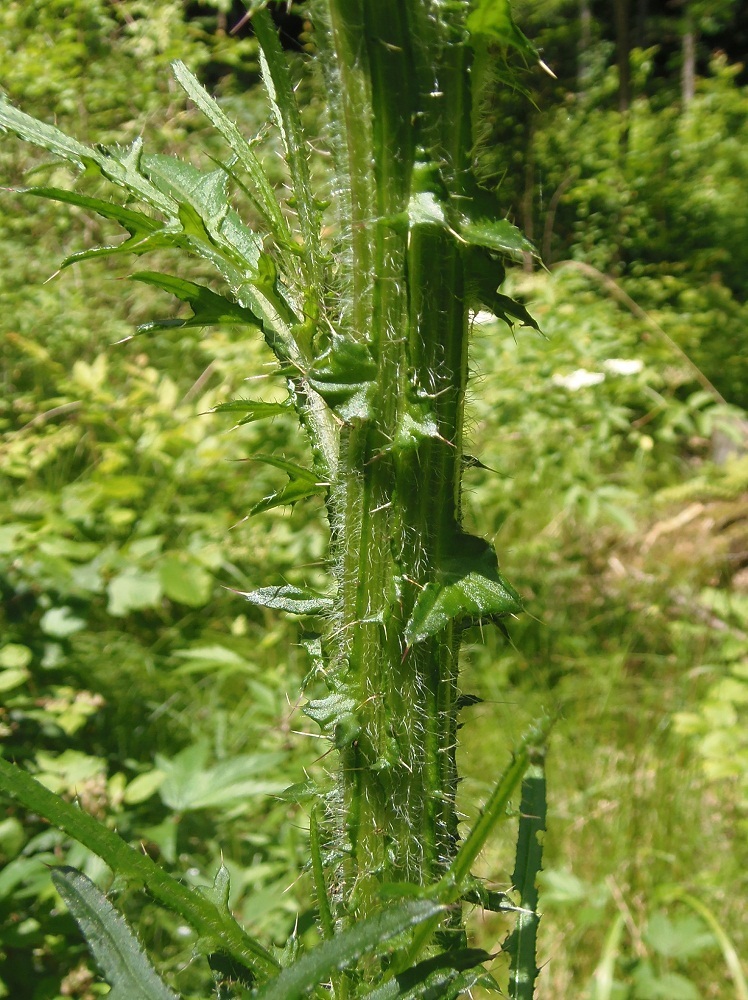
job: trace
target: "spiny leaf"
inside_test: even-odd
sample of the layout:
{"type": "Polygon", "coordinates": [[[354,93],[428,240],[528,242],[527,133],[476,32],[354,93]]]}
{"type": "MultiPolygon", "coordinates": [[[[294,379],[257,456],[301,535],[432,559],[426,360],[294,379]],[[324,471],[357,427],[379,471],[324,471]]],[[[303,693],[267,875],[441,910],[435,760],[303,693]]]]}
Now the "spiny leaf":
{"type": "Polygon", "coordinates": [[[452,552],[445,560],[436,580],[429,582],[420,593],[405,631],[405,640],[409,646],[434,636],[451,622],[462,623],[479,622],[520,612],[522,608],[521,598],[500,574],[495,554],[491,546],[483,540],[467,535],[459,535],[452,552]]]}
{"type": "Polygon", "coordinates": [[[324,698],[312,700],[305,705],[302,710],[308,717],[312,719],[327,733],[331,732],[334,745],[339,749],[349,745],[359,735],[361,728],[356,712],[356,702],[348,696],[337,692],[333,692],[324,698]]]}
{"type": "Polygon", "coordinates": [[[250,514],[254,515],[278,506],[292,505],[301,500],[315,495],[324,494],[329,484],[320,482],[313,471],[278,457],[265,455],[254,455],[252,459],[279,469],[288,475],[289,481],[282,489],[273,492],[254,505],[251,509],[250,514]]]}
{"type": "Polygon", "coordinates": [[[176,996],[161,980],[125,920],[115,909],[106,897],[86,876],[72,868],[53,869],[51,877],[57,889],[80,928],[96,961],[112,988],[109,996],[114,1000],[177,1000],[176,996]]]}
{"type": "Polygon", "coordinates": [[[269,402],[244,399],[238,399],[224,402],[212,408],[211,412],[243,413],[244,415],[238,422],[239,426],[261,419],[284,414],[293,408],[290,398],[280,402],[269,402]]]}
{"type": "Polygon", "coordinates": [[[521,899],[515,927],[502,947],[511,957],[509,985],[509,994],[512,1000],[533,1000],[535,982],[539,971],[536,962],[536,942],[539,917],[537,912],[538,894],[536,879],[542,867],[542,834],[545,829],[546,809],[546,795],[544,761],[544,749],[533,747],[530,751],[530,763],[522,783],[519,824],[513,884],[521,899]]]}
{"type": "Polygon", "coordinates": [[[332,611],[334,602],[331,598],[290,585],[261,588],[251,592],[237,592],[252,604],[263,607],[280,610],[299,615],[325,615],[332,611]]]}
{"type": "Polygon", "coordinates": [[[464,215],[454,227],[465,242],[474,246],[480,246],[503,253],[520,260],[525,253],[536,255],[535,249],[531,242],[524,237],[520,230],[506,219],[496,219],[489,216],[478,216],[472,217],[464,215]]]}
{"type": "MultiPolygon", "coordinates": [[[[186,93],[222,136],[250,179],[251,187],[250,195],[254,204],[265,220],[277,242],[291,242],[291,234],[263,165],[254,152],[251,143],[246,140],[234,122],[229,119],[217,103],[207,92],[182,61],[177,60],[172,65],[175,77],[186,93]]],[[[259,9],[265,4],[258,4],[254,9],[259,9]]]]}
{"type": "Polygon", "coordinates": [[[348,696],[337,692],[334,692],[321,699],[315,699],[307,703],[302,710],[305,714],[319,724],[321,728],[326,729],[331,728],[345,718],[351,715],[355,710],[356,704],[354,700],[348,696]]]}
{"type": "Polygon", "coordinates": [[[535,61],[539,58],[536,48],[517,26],[512,16],[510,0],[477,0],[473,10],[467,18],[466,27],[472,37],[483,36],[506,47],[514,49],[529,61],[535,61]]]}
{"type": "Polygon", "coordinates": [[[244,325],[259,326],[262,321],[248,309],[205,287],[182,278],[157,272],[143,271],[130,275],[131,279],[156,286],[172,294],[189,305],[193,315],[188,319],[179,319],[156,321],[145,324],[138,328],[140,333],[157,327],[171,326],[186,327],[216,325],[231,323],[244,325]]]}
{"type": "Polygon", "coordinates": [[[317,814],[317,809],[313,808],[310,817],[310,848],[312,873],[322,933],[325,940],[334,938],[335,928],[325,875],[322,853],[321,839],[317,814]]]}
{"type": "Polygon", "coordinates": [[[463,949],[436,955],[399,974],[371,992],[364,994],[362,1000],[416,1000],[433,997],[442,1000],[451,1000],[481,982],[486,987],[490,978],[482,968],[475,968],[490,959],[491,955],[481,949],[463,949]]]}
{"type": "Polygon", "coordinates": [[[167,873],[146,854],[133,848],[113,832],[89,815],[48,790],[23,769],[0,758],[0,791],[14,797],[27,808],[42,816],[104,860],[118,875],[132,885],[143,885],[154,898],[182,917],[199,932],[201,940],[212,941],[241,962],[265,975],[278,968],[278,962],[260,943],[243,931],[232,916],[219,911],[208,901],[167,873]]]}
{"type": "Polygon", "coordinates": [[[331,345],[315,362],[308,376],[309,383],[342,420],[348,422],[356,418],[364,418],[369,415],[371,401],[376,390],[377,366],[366,344],[354,342],[335,334],[331,345]]]}
{"type": "Polygon", "coordinates": [[[12,106],[4,96],[0,95],[0,129],[13,132],[21,138],[81,167],[94,170],[148,204],[168,213],[174,210],[174,202],[157,189],[140,171],[140,161],[142,153],[142,140],[137,139],[127,148],[97,146],[91,147],[84,145],[55,127],[39,121],[12,106]]]}
{"type": "MultiPolygon", "coordinates": [[[[461,203],[460,212],[456,216],[438,194],[430,190],[420,190],[411,195],[407,211],[407,226],[432,226],[447,230],[464,245],[487,248],[519,260],[527,253],[537,256],[535,248],[509,220],[495,217],[498,208],[488,194],[477,190],[469,201],[461,203]]],[[[405,215],[400,215],[390,221],[390,225],[396,229],[404,227],[405,215]]]]}
{"type": "Polygon", "coordinates": [[[348,968],[364,955],[373,952],[382,952],[385,943],[426,920],[439,914],[444,909],[431,901],[415,901],[392,907],[360,922],[313,949],[254,994],[254,1000],[296,1000],[321,983],[325,982],[333,971],[348,968]]]}
{"type": "Polygon", "coordinates": [[[267,11],[260,11],[253,19],[253,27],[260,46],[260,57],[263,80],[270,100],[274,118],[280,132],[293,187],[296,207],[303,241],[303,252],[314,288],[321,291],[323,284],[324,261],[320,241],[321,220],[319,206],[314,196],[309,165],[308,152],[298,106],[275,26],[267,11]]]}
{"type": "Polygon", "coordinates": [[[96,198],[84,195],[65,189],[46,187],[35,187],[21,190],[21,193],[67,203],[90,210],[103,217],[116,222],[129,232],[133,240],[140,239],[160,229],[163,223],[139,212],[96,198]]]}

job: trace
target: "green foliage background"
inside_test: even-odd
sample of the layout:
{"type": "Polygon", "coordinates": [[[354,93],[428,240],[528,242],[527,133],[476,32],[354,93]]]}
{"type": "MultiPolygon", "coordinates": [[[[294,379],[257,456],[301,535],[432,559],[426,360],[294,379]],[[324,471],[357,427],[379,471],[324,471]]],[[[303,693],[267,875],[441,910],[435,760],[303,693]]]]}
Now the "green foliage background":
{"type": "MultiPolygon", "coordinates": [[[[716,55],[687,112],[678,106],[677,78],[652,86],[655,49],[632,53],[639,94],[632,107],[628,152],[621,158],[612,55],[601,27],[584,101],[562,75],[549,95],[539,77],[528,79],[539,106],[529,148],[514,98],[497,97],[496,138],[516,123],[497,169],[518,219],[523,191],[519,164],[533,154],[536,238],[545,231],[549,265],[571,257],[615,277],[646,314],[635,316],[590,275],[569,265],[509,278],[546,335],[505,328],[481,314],[474,325],[471,451],[482,463],[469,472],[468,518],[497,536],[507,574],[527,598],[529,614],[511,626],[511,645],[490,633],[466,651],[464,689],[481,697],[464,726],[462,810],[474,817],[508,749],[542,706],[560,711],[549,764],[550,811],[542,896],[541,996],[717,998],[733,988],[718,934],[681,899],[698,896],[746,954],[748,621],[748,459],[744,458],[748,351],[745,332],[746,91],[736,66],[716,55]],[[692,370],[659,329],[686,352],[730,404],[695,381],[692,370]],[[549,194],[568,179],[548,231],[549,194]]],[[[326,747],[293,733],[305,725],[294,706],[307,663],[298,626],[242,602],[235,592],[283,581],[314,586],[325,539],[322,514],[315,502],[248,522],[247,510],[277,484],[277,471],[245,459],[255,451],[293,453],[294,437],[281,419],[233,428],[230,415],[210,412],[217,403],[243,394],[246,377],[263,375],[264,349],[230,328],[152,334],[119,344],[163,306],[156,293],[119,282],[116,266],[82,265],[48,281],[63,257],[103,236],[76,213],[8,193],[0,225],[0,537],[2,733],[4,752],[194,883],[209,883],[222,858],[232,874],[232,906],[241,920],[281,942],[295,925],[303,936],[313,922],[309,884],[297,875],[306,857],[305,771],[324,772],[326,747]]],[[[230,40],[209,5],[190,21],[181,3],[72,3],[9,3],[0,15],[0,84],[24,109],[102,141],[125,141],[146,126],[154,142],[202,162],[214,143],[169,85],[168,62],[176,56],[214,80],[233,116],[254,132],[267,118],[261,97],[245,90],[255,59],[252,39],[230,40]]],[[[92,997],[102,992],[76,929],[59,905],[46,866],[65,861],[107,885],[100,863],[33,818],[10,809],[0,823],[0,995],[31,998],[92,997]]],[[[205,996],[208,971],[190,962],[190,934],[136,894],[118,900],[182,996],[205,996]]],[[[10,185],[39,169],[48,184],[64,183],[64,172],[9,140],[0,146],[0,175],[10,185]]],[[[527,28],[544,18],[544,58],[564,52],[563,5],[547,3],[527,28]]],[[[478,928],[479,942],[491,951],[508,926],[496,915],[478,928]]],[[[510,840],[483,860],[485,879],[506,868],[510,840]]],[[[280,398],[271,379],[259,378],[252,398],[280,398]]]]}

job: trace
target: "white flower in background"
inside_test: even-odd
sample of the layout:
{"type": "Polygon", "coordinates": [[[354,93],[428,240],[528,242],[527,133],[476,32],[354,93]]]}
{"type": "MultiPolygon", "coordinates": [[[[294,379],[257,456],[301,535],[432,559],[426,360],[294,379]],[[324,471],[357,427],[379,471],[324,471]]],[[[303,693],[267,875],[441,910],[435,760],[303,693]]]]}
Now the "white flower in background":
{"type": "Polygon", "coordinates": [[[603,361],[603,367],[612,374],[623,375],[631,375],[636,374],[642,371],[644,366],[643,360],[635,359],[627,359],[613,358],[603,361]]]}
{"type": "Polygon", "coordinates": [[[598,384],[605,380],[605,373],[601,372],[591,372],[585,369],[578,369],[569,375],[564,375],[554,374],[552,377],[552,383],[572,391],[598,384]]]}

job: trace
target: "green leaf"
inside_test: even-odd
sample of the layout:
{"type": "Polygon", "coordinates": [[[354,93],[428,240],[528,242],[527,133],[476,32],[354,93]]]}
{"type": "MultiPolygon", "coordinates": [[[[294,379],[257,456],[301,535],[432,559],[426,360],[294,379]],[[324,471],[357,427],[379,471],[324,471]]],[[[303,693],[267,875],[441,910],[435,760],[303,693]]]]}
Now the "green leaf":
{"type": "Polygon", "coordinates": [[[329,979],[331,972],[348,968],[364,955],[373,952],[382,953],[386,942],[442,912],[443,908],[431,901],[422,900],[389,907],[383,911],[356,924],[310,951],[254,994],[254,1000],[298,1000],[310,990],[329,979]]]}
{"type": "Polygon", "coordinates": [[[537,876],[542,867],[542,840],[546,817],[546,787],[543,749],[533,747],[530,751],[530,763],[523,779],[513,885],[521,898],[515,927],[501,948],[511,956],[509,979],[509,994],[512,1000],[534,1000],[535,984],[539,971],[536,960],[537,929],[539,925],[537,876]]]}
{"type": "Polygon", "coordinates": [[[33,653],[31,649],[25,645],[14,643],[8,643],[0,649],[0,668],[4,669],[25,670],[29,665],[33,658],[33,653]]]}
{"type": "Polygon", "coordinates": [[[505,268],[495,253],[481,246],[465,247],[465,264],[467,295],[471,306],[476,309],[483,307],[487,309],[513,329],[515,321],[540,331],[537,323],[525,307],[511,298],[498,292],[499,287],[505,279],[505,268]]]}
{"type": "Polygon", "coordinates": [[[198,741],[170,759],[160,755],[156,756],[156,767],[166,775],[159,788],[160,797],[166,806],[177,813],[226,807],[252,797],[278,794],[285,789],[287,782],[267,775],[275,773],[283,758],[283,754],[275,753],[240,755],[208,767],[208,745],[203,741],[198,741]]]}
{"type": "Polygon", "coordinates": [[[85,620],[74,615],[68,606],[58,608],[52,608],[46,611],[40,621],[40,628],[47,635],[57,638],[66,638],[76,633],[86,627],[85,620]]]}
{"type": "Polygon", "coordinates": [[[493,548],[485,541],[474,536],[460,535],[455,544],[455,550],[445,560],[436,580],[428,583],[420,592],[405,631],[405,639],[409,647],[436,635],[451,622],[459,624],[479,623],[518,613],[523,610],[520,596],[501,575],[493,548]]]}
{"type": "Polygon", "coordinates": [[[332,611],[334,604],[332,598],[290,585],[263,588],[250,592],[237,592],[252,604],[257,606],[280,610],[297,615],[327,615],[332,611]]]}
{"type": "Polygon", "coordinates": [[[192,607],[200,607],[207,603],[211,596],[213,585],[213,578],[198,562],[180,553],[165,554],[158,566],[158,575],[164,595],[171,600],[192,607]]]}
{"type": "MultiPolygon", "coordinates": [[[[143,214],[100,199],[84,195],[65,189],[45,187],[27,188],[22,193],[70,204],[87,209],[109,220],[116,222],[130,233],[130,240],[125,242],[135,244],[162,228],[163,223],[143,214]]],[[[116,249],[121,250],[125,244],[120,244],[116,249]]]]}
{"type": "Polygon", "coordinates": [[[320,241],[321,217],[311,178],[308,152],[295,93],[274,23],[267,11],[260,11],[253,19],[253,27],[260,46],[260,60],[263,79],[270,100],[274,118],[280,133],[293,188],[296,208],[303,242],[303,252],[314,291],[321,294],[323,289],[324,261],[320,241]]]}
{"type": "Polygon", "coordinates": [[[277,468],[288,475],[289,481],[284,487],[270,494],[254,505],[249,514],[254,515],[278,506],[292,505],[301,500],[315,495],[324,494],[328,488],[328,484],[319,482],[314,472],[275,456],[261,455],[254,455],[251,460],[260,462],[277,468]]]}
{"type": "Polygon", "coordinates": [[[355,711],[356,705],[355,700],[346,695],[341,694],[337,692],[333,692],[324,698],[311,700],[302,708],[305,714],[319,724],[321,728],[328,729],[336,725],[351,715],[355,711]]]}
{"type": "Polygon", "coordinates": [[[158,321],[145,324],[137,329],[142,332],[158,327],[170,326],[189,327],[228,324],[259,326],[262,322],[252,311],[203,286],[179,277],[156,272],[144,271],[131,274],[131,279],[155,286],[169,292],[189,305],[193,315],[189,319],[158,321]]]}
{"type": "Polygon", "coordinates": [[[310,718],[317,723],[324,732],[332,733],[334,745],[339,749],[349,745],[360,734],[361,726],[356,713],[356,702],[348,696],[337,692],[333,692],[324,698],[311,700],[301,710],[310,718]]]}
{"type": "Polygon", "coordinates": [[[97,963],[112,988],[109,994],[112,1000],[176,1000],[176,996],[162,981],[149,961],[136,938],[124,919],[114,908],[107,898],[86,876],[72,868],[53,869],[51,876],[56,888],[81,930],[97,963]]]}
{"type": "Polygon", "coordinates": [[[174,202],[155,187],[141,172],[142,141],[138,138],[126,149],[99,146],[89,147],[68,136],[56,127],[45,124],[13,107],[4,96],[0,94],[0,129],[13,132],[21,138],[81,167],[92,169],[145,202],[162,211],[170,213],[175,209],[174,202]]]}
{"type": "MultiPolygon", "coordinates": [[[[250,195],[255,206],[264,218],[277,242],[291,243],[291,236],[287,223],[276,198],[274,190],[259,159],[255,154],[251,145],[189,70],[182,61],[175,61],[172,66],[175,77],[187,94],[225,140],[250,179],[251,187],[250,195]]],[[[250,4],[250,15],[266,4],[250,4]]]]}
{"type": "Polygon", "coordinates": [[[454,227],[463,240],[470,245],[484,247],[490,250],[504,253],[517,260],[522,260],[524,253],[536,255],[536,251],[532,243],[524,237],[520,230],[506,219],[495,219],[488,216],[481,216],[471,217],[464,214],[454,227]]]}
{"type": "Polygon", "coordinates": [[[8,692],[24,684],[31,675],[29,671],[25,668],[2,668],[0,671],[0,694],[8,692]]]}
{"type": "Polygon", "coordinates": [[[370,415],[370,404],[376,392],[377,365],[367,345],[355,342],[335,334],[331,345],[315,362],[308,376],[309,383],[342,420],[349,422],[357,417],[363,419],[370,415]]]}
{"type": "Polygon", "coordinates": [[[278,962],[259,942],[242,930],[233,917],[220,911],[206,899],[171,876],[142,851],[133,848],[91,816],[47,789],[24,770],[0,758],[0,792],[8,794],[82,844],[105,861],[116,874],[133,885],[144,885],[152,897],[182,917],[207,941],[213,941],[239,961],[266,976],[278,968],[278,962]]]}
{"type": "Polygon", "coordinates": [[[371,992],[364,994],[362,1000],[418,1000],[422,998],[438,998],[442,1000],[452,1000],[466,992],[476,985],[488,986],[490,978],[482,968],[475,968],[490,959],[491,955],[481,949],[463,949],[436,955],[399,974],[371,992]]]}
{"type": "Polygon", "coordinates": [[[705,926],[703,920],[694,914],[688,914],[670,919],[663,911],[656,911],[649,919],[644,937],[653,950],[664,957],[684,962],[705,950],[716,946],[716,938],[705,926]]]}
{"type": "Polygon", "coordinates": [[[510,0],[476,0],[473,11],[469,15],[466,22],[466,28],[474,39],[480,35],[505,47],[514,49],[530,62],[538,61],[539,56],[536,48],[517,26],[512,16],[510,0]]]}
{"type": "Polygon", "coordinates": [[[125,616],[133,611],[156,607],[160,604],[163,593],[161,581],[156,573],[140,571],[131,567],[126,569],[110,580],[107,588],[108,604],[107,610],[110,615],[118,617],[125,616]]]}
{"type": "Polygon", "coordinates": [[[211,412],[243,413],[244,415],[238,422],[239,426],[261,419],[286,413],[293,408],[292,402],[289,398],[281,402],[269,402],[244,399],[238,399],[224,402],[214,407],[211,412]]]}

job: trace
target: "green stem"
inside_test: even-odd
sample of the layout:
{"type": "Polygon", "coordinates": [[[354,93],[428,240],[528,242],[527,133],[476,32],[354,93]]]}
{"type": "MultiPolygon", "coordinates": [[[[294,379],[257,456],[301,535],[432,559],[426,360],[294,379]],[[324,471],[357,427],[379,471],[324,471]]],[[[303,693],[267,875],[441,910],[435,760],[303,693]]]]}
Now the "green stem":
{"type": "Polygon", "coordinates": [[[354,279],[351,313],[356,333],[364,331],[378,368],[377,387],[369,414],[343,429],[338,474],[331,503],[339,608],[334,666],[339,683],[356,703],[357,724],[351,738],[340,747],[339,796],[344,854],[344,892],[349,909],[366,912],[377,903],[377,885],[383,881],[434,882],[442,875],[456,851],[456,703],[460,626],[449,625],[441,634],[407,649],[404,629],[423,586],[436,577],[458,538],[464,393],[467,376],[467,312],[461,246],[444,226],[409,223],[411,197],[423,189],[448,204],[440,172],[453,181],[465,170],[469,144],[460,122],[467,98],[466,56],[463,45],[445,32],[436,15],[425,22],[415,0],[400,4],[368,0],[330,0],[328,5],[329,44],[336,50],[344,137],[341,143],[351,184],[343,224],[350,225],[350,251],[354,272],[375,277],[354,279]]]}

